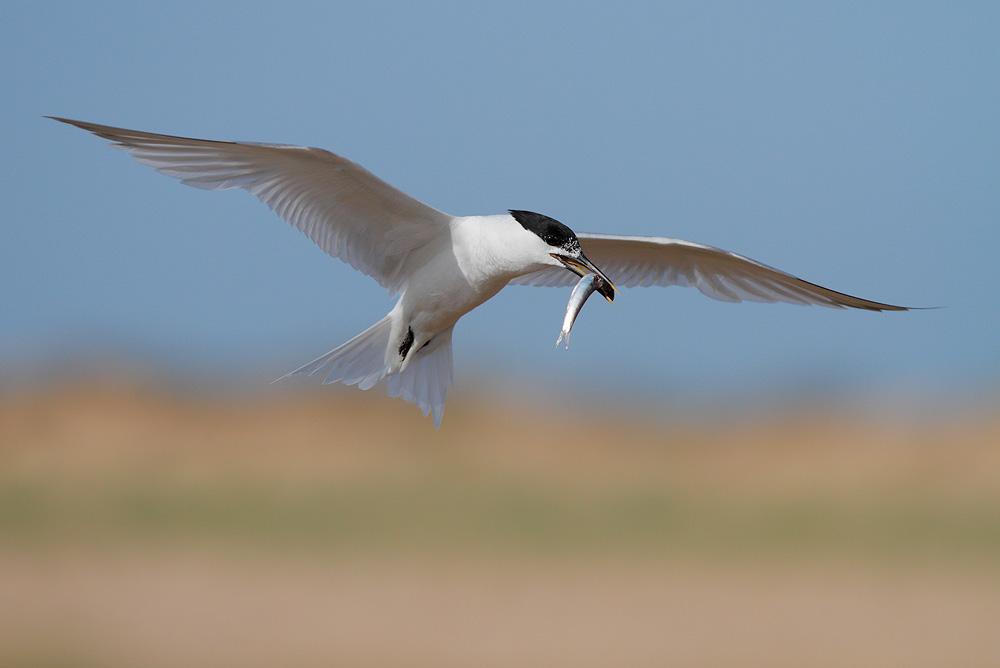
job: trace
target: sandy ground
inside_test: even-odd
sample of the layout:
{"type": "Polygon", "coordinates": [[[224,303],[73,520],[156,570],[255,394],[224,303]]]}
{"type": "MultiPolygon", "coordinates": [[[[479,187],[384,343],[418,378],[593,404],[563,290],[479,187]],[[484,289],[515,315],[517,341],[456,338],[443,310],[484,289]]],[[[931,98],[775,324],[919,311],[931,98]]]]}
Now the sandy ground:
{"type": "Polygon", "coordinates": [[[989,407],[944,415],[900,416],[803,410],[719,420],[612,416],[583,410],[571,438],[555,439],[544,430],[548,414],[540,407],[455,402],[440,433],[384,398],[343,394],[244,398],[167,393],[121,384],[86,384],[65,390],[0,394],[0,666],[225,666],[769,666],[1000,666],[1000,419],[989,407]],[[380,526],[347,534],[342,513],[321,503],[353,507],[361,523],[380,526]],[[802,508],[820,508],[775,525],[771,514],[802,508]],[[295,532],[275,531],[301,514],[309,515],[295,532]],[[696,526],[669,524],[679,506],[696,526]],[[602,515],[605,501],[621,508],[602,515]]]}
{"type": "Polygon", "coordinates": [[[622,558],[546,561],[416,559],[322,560],[285,555],[253,555],[186,548],[148,550],[116,549],[49,555],[7,551],[0,558],[0,643],[8,662],[48,660],[54,665],[171,666],[633,666],[1000,666],[1000,575],[993,569],[944,570],[939,568],[874,569],[860,565],[639,562],[622,558]]]}

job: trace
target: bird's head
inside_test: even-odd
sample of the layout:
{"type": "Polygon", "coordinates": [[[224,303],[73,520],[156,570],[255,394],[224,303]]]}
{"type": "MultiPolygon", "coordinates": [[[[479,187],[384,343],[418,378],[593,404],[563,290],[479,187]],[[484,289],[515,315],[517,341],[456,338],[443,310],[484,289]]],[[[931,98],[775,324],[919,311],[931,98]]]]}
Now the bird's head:
{"type": "Polygon", "coordinates": [[[551,264],[563,267],[581,277],[587,272],[595,274],[604,280],[598,291],[609,301],[613,301],[615,288],[613,284],[604,273],[585,256],[576,235],[569,227],[550,217],[529,211],[517,210],[510,210],[511,216],[526,230],[537,236],[545,245],[541,248],[552,260],[551,264]]]}

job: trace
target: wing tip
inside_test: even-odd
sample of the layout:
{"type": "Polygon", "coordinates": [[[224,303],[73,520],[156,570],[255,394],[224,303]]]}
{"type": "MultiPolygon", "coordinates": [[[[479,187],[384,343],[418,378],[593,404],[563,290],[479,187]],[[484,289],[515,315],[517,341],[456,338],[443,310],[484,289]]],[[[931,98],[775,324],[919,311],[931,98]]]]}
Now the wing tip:
{"type": "Polygon", "coordinates": [[[96,127],[96,124],[89,123],[87,122],[55,116],[43,115],[44,118],[71,125],[87,130],[90,130],[91,127],[96,127]]]}

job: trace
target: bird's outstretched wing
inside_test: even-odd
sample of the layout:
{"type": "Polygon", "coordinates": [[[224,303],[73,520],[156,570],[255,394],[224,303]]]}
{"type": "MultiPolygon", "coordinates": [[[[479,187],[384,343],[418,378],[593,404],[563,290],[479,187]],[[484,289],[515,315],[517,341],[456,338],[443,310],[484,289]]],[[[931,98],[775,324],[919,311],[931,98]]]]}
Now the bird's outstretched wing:
{"type": "MultiPolygon", "coordinates": [[[[828,289],[737,254],[708,246],[669,238],[588,234],[577,234],[583,251],[618,286],[624,287],[677,285],[696,288],[709,297],[730,302],[750,301],[813,304],[836,308],[848,307],[876,311],[903,311],[907,308],[862,299],[828,289]]],[[[573,285],[579,278],[560,268],[549,268],[514,279],[513,284],[555,287],[573,285]]]]}
{"type": "Polygon", "coordinates": [[[211,190],[243,188],[257,197],[280,216],[305,234],[329,254],[346,262],[376,280],[394,294],[402,290],[403,265],[409,252],[447,233],[452,217],[424,204],[386,183],[357,164],[325,150],[300,146],[202,140],[142,132],[59,118],[53,118],[112,141],[116,147],[126,150],[137,161],[193,187],[211,190]]]}

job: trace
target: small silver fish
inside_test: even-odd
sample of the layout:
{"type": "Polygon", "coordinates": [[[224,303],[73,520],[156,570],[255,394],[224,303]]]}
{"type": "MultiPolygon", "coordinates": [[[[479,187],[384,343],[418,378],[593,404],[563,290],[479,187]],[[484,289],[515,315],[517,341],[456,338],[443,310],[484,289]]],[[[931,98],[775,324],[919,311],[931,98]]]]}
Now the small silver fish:
{"type": "Polygon", "coordinates": [[[556,343],[556,347],[565,340],[565,346],[568,350],[569,337],[574,323],[588,298],[595,292],[601,292],[609,301],[613,298],[613,294],[608,283],[597,274],[587,274],[581,278],[572,291],[567,307],[562,329],[556,343]]]}

